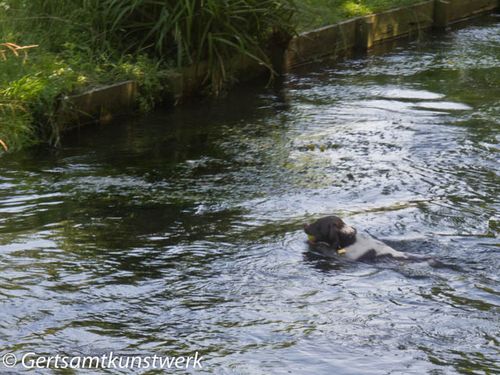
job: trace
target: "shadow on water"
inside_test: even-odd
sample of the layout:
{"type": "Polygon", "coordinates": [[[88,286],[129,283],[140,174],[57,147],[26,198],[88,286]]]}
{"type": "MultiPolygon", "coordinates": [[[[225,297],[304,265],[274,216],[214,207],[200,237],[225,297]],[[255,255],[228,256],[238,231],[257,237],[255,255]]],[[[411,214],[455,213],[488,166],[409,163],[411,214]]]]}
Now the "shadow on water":
{"type": "Polygon", "coordinates": [[[61,150],[31,150],[0,159],[0,347],[20,355],[30,351],[49,354],[100,354],[111,351],[124,354],[163,355],[201,353],[206,357],[202,372],[222,374],[313,373],[319,374],[456,373],[498,373],[499,258],[498,253],[498,158],[500,91],[499,24],[487,19],[448,34],[397,45],[393,50],[314,67],[285,77],[276,87],[264,89],[251,86],[229,93],[226,98],[165,111],[111,125],[84,128],[65,137],[61,150]],[[439,262],[348,262],[343,259],[327,259],[308,251],[301,224],[332,212],[399,250],[433,257],[439,262]]]}

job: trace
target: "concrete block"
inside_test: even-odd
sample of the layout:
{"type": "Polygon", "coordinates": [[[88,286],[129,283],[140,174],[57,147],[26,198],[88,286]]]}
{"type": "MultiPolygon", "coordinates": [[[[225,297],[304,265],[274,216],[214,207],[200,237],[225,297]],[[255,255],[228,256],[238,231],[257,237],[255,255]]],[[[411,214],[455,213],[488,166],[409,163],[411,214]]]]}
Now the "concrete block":
{"type": "Polygon", "coordinates": [[[434,23],[434,27],[438,29],[444,29],[454,23],[464,21],[468,19],[494,10],[499,7],[499,0],[435,0],[434,23]]]}
{"type": "Polygon", "coordinates": [[[360,42],[366,44],[359,46],[368,48],[380,43],[402,37],[418,33],[431,27],[434,22],[434,1],[426,1],[412,6],[399,8],[385,12],[371,15],[365,17],[360,21],[363,25],[358,30],[362,33],[368,32],[370,35],[365,36],[363,35],[359,38],[360,42]]]}
{"type": "Polygon", "coordinates": [[[284,55],[284,64],[286,70],[304,64],[329,56],[333,56],[342,54],[353,49],[356,44],[356,38],[357,18],[332,25],[313,30],[309,32],[304,33],[292,38],[284,55]]]}
{"type": "Polygon", "coordinates": [[[449,23],[454,23],[492,11],[498,7],[498,0],[448,0],[449,3],[448,18],[449,23]]]}
{"type": "Polygon", "coordinates": [[[57,123],[61,132],[69,129],[74,128],[86,123],[97,122],[107,122],[119,114],[124,114],[130,112],[136,105],[136,99],[138,87],[136,81],[127,81],[90,90],[81,94],[68,96],[61,100],[57,123]]]}

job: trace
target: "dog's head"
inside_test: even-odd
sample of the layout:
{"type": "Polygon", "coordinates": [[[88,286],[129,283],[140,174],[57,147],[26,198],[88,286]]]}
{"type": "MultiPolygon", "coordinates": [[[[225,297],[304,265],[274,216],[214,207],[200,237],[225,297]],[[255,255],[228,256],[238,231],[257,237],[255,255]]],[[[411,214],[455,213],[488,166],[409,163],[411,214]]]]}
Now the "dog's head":
{"type": "Polygon", "coordinates": [[[347,225],[339,218],[335,216],[329,216],[317,220],[313,223],[304,225],[304,231],[308,236],[310,244],[316,244],[321,242],[326,243],[331,247],[335,249],[341,249],[354,243],[356,239],[356,229],[347,225]]]}

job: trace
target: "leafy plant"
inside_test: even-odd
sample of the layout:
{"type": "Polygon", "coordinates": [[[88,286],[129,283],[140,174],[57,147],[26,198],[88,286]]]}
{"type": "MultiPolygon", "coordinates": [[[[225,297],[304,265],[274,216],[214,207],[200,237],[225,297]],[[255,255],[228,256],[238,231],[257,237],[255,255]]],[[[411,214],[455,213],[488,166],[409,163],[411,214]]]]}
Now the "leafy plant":
{"type": "MultiPolygon", "coordinates": [[[[27,144],[33,140],[32,133],[32,129],[28,126],[26,110],[21,102],[7,98],[0,94],[0,98],[4,98],[0,103],[0,145],[6,153],[9,149],[7,142],[3,140],[7,139],[9,144],[13,144],[15,149],[19,144],[27,144]]],[[[7,57],[12,55],[15,59],[22,56],[24,64],[28,56],[27,51],[38,46],[37,45],[23,46],[8,42],[0,43],[0,58],[6,66],[7,57]]]]}
{"type": "Polygon", "coordinates": [[[33,128],[31,125],[31,116],[22,103],[11,101],[0,101],[0,144],[5,152],[9,150],[14,150],[33,143],[35,139],[33,128]]]}
{"type": "Polygon", "coordinates": [[[103,16],[100,27],[105,35],[122,44],[122,49],[128,51],[146,51],[167,60],[172,60],[177,67],[194,66],[201,69],[201,62],[206,62],[206,71],[205,80],[212,84],[213,91],[218,92],[229,78],[232,58],[238,55],[243,55],[258,62],[272,71],[272,66],[267,54],[263,47],[272,33],[289,32],[293,29],[291,19],[294,9],[292,0],[170,0],[159,2],[155,0],[103,0],[100,4],[103,16]]]}

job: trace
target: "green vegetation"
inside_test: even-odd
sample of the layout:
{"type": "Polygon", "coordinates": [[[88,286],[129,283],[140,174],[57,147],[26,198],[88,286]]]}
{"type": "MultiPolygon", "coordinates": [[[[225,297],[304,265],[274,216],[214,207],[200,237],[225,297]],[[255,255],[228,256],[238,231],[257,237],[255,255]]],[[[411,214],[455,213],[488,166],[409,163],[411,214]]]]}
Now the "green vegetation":
{"type": "Polygon", "coordinates": [[[61,97],[93,87],[129,79],[139,81],[139,108],[149,110],[168,93],[167,77],[180,69],[192,66],[204,79],[204,88],[213,94],[218,94],[234,77],[237,57],[246,56],[273,71],[267,51],[269,40],[286,40],[297,28],[301,30],[392,7],[418,2],[414,0],[169,0],[163,1],[151,0],[0,0],[0,152],[6,148],[13,150],[39,142],[57,144],[59,140],[57,117],[61,97]]]}
{"type": "Polygon", "coordinates": [[[163,59],[172,59],[177,67],[197,65],[205,61],[208,70],[207,77],[213,91],[217,93],[227,80],[230,73],[230,60],[237,55],[244,55],[257,61],[272,70],[271,64],[263,48],[272,33],[290,33],[292,29],[291,19],[295,8],[290,0],[234,0],[230,1],[212,0],[173,0],[162,2],[154,0],[138,0],[128,1],[104,0],[102,3],[105,20],[100,27],[107,33],[109,40],[121,45],[121,50],[130,51],[153,50],[155,55],[163,59]]]}
{"type": "Polygon", "coordinates": [[[140,83],[140,108],[147,111],[166,94],[165,77],[175,70],[190,66],[198,66],[205,77],[205,87],[217,94],[232,78],[230,60],[239,55],[244,55],[272,69],[265,50],[266,41],[271,35],[291,32],[292,0],[171,0],[160,2],[153,0],[62,0],[56,1],[34,0],[0,0],[0,44],[0,80],[0,139],[12,150],[40,141],[58,143],[57,116],[59,97],[91,87],[133,78],[140,83]],[[27,57],[9,48],[6,42],[21,46],[37,45],[38,47],[27,50],[27,57]]]}
{"type": "Polygon", "coordinates": [[[41,141],[56,145],[60,139],[57,129],[57,112],[60,98],[71,93],[76,93],[85,89],[126,79],[135,79],[139,81],[141,89],[140,106],[144,109],[150,109],[162,89],[160,80],[161,70],[167,68],[166,64],[160,68],[158,60],[143,53],[127,54],[115,49],[101,37],[96,29],[92,7],[100,2],[96,0],[76,0],[54,1],[33,0],[27,1],[0,1],[0,63],[0,139],[8,146],[9,150],[15,150],[41,141]],[[27,50],[16,47],[38,45],[27,50]]]}
{"type": "Polygon", "coordinates": [[[298,9],[295,20],[298,26],[298,31],[304,31],[335,23],[350,18],[374,13],[402,6],[405,6],[422,2],[424,0],[303,0],[297,2],[298,9]]]}

